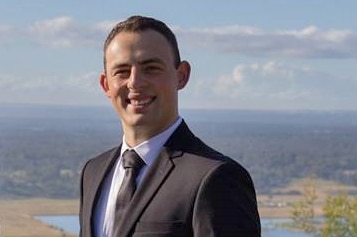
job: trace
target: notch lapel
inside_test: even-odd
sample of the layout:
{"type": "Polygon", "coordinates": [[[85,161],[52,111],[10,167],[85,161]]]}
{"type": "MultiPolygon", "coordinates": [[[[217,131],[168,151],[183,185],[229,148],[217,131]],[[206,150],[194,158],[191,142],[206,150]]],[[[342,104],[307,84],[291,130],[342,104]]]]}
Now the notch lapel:
{"type": "Polygon", "coordinates": [[[174,167],[173,163],[170,157],[172,155],[168,148],[163,148],[163,149],[159,156],[155,161],[148,171],[142,182],[139,186],[137,190],[134,195],[130,205],[125,213],[123,218],[117,217],[120,221],[116,227],[114,236],[119,237],[130,236],[130,232],[134,226],[140,216],[152,198],[157,192],[162,183],[163,183],[171,172],[174,167]]]}
{"type": "MultiPolygon", "coordinates": [[[[103,154],[101,158],[97,160],[95,164],[91,164],[86,171],[86,180],[87,180],[86,184],[87,186],[86,191],[83,195],[83,199],[87,200],[88,211],[83,215],[87,218],[86,223],[90,224],[87,226],[91,226],[91,222],[93,214],[95,209],[96,201],[101,190],[101,186],[104,180],[106,175],[110,172],[116,160],[120,154],[121,146],[113,149],[107,153],[103,154]]],[[[90,231],[87,233],[91,233],[90,231]]]]}

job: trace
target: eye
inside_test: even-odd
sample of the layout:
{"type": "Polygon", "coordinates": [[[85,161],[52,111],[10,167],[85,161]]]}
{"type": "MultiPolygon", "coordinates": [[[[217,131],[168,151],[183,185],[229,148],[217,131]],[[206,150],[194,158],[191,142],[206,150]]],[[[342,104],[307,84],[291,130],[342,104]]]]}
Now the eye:
{"type": "Polygon", "coordinates": [[[122,79],[124,79],[130,77],[131,72],[130,69],[118,69],[114,71],[113,70],[113,75],[114,77],[118,77],[122,79]]]}
{"type": "Polygon", "coordinates": [[[146,65],[143,69],[144,72],[149,74],[153,73],[157,73],[163,70],[162,69],[159,65],[153,64],[149,64],[151,65],[146,65]]]}

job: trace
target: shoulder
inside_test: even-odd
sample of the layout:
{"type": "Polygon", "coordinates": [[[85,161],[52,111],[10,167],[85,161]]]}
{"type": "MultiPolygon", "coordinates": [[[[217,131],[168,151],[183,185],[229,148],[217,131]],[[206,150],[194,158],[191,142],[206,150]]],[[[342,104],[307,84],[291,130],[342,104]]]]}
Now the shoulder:
{"type": "Polygon", "coordinates": [[[224,156],[215,159],[211,162],[214,163],[202,178],[197,190],[196,197],[194,219],[194,225],[202,223],[210,228],[214,229],[213,232],[219,233],[223,236],[232,236],[232,233],[242,233],[242,236],[260,236],[260,223],[254,184],[250,174],[242,165],[228,157],[224,156]],[[211,226],[207,223],[216,222],[211,226]],[[201,219],[211,219],[206,221],[201,219]]]}
{"type": "Polygon", "coordinates": [[[242,185],[242,182],[246,183],[249,187],[252,183],[252,179],[248,171],[242,164],[230,157],[226,156],[219,152],[211,148],[207,148],[196,152],[197,153],[184,153],[181,160],[180,158],[175,162],[180,162],[185,163],[188,168],[189,166],[191,170],[195,170],[197,172],[204,171],[204,178],[208,181],[216,179],[222,179],[222,181],[228,181],[233,183],[238,182],[242,185]]]}
{"type": "Polygon", "coordinates": [[[233,173],[237,175],[241,175],[246,178],[250,179],[250,176],[248,172],[239,162],[232,158],[227,156],[208,145],[204,142],[191,131],[184,121],[176,130],[169,139],[165,146],[169,150],[173,153],[177,154],[177,156],[173,156],[173,162],[177,164],[181,165],[192,170],[204,172],[207,176],[209,174],[222,173],[229,174],[233,173]]]}
{"type": "Polygon", "coordinates": [[[94,172],[92,171],[99,168],[102,166],[109,164],[113,161],[119,156],[120,150],[120,145],[119,147],[115,147],[104,152],[100,154],[89,159],[84,165],[82,169],[82,172],[94,172]]]}
{"type": "Polygon", "coordinates": [[[170,137],[164,146],[169,149],[173,151],[182,151],[182,152],[199,156],[206,157],[221,159],[224,159],[222,154],[207,145],[198,137],[192,132],[184,121],[183,121],[170,137]]]}

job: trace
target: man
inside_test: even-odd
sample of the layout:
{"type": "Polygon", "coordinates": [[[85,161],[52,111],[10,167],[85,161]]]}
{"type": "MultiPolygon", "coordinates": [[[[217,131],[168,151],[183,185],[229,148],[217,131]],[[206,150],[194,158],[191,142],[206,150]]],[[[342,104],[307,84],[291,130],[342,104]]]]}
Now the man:
{"type": "Polygon", "coordinates": [[[89,160],[83,169],[81,187],[80,224],[82,237],[175,236],[193,236],[198,237],[223,236],[236,236],[253,237],[260,236],[260,223],[254,187],[250,175],[241,165],[209,147],[191,133],[188,127],[178,113],[178,91],[184,88],[190,77],[190,64],[186,61],[181,61],[176,39],[171,30],[162,22],[152,18],[138,16],[134,16],[117,24],[109,34],[104,46],[104,71],[100,76],[100,84],[120,118],[124,134],[121,145],[93,159],[89,160]],[[136,169],[125,165],[128,159],[133,163],[140,164],[136,169]]]}

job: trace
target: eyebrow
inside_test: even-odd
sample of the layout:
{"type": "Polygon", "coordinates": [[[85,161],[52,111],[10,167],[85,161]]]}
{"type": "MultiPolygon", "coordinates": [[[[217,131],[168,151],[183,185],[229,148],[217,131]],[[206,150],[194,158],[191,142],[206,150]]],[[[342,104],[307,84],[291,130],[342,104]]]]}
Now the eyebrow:
{"type": "Polygon", "coordinates": [[[145,59],[138,62],[140,64],[138,65],[143,65],[153,63],[158,63],[163,65],[164,63],[160,58],[154,57],[153,58],[145,59]]]}
{"type": "MultiPolygon", "coordinates": [[[[157,63],[161,65],[165,65],[165,64],[162,59],[161,59],[157,57],[153,57],[153,58],[144,59],[139,61],[138,64],[142,66],[142,65],[146,65],[152,63],[157,63]]],[[[129,63],[117,63],[113,65],[112,68],[113,69],[121,68],[126,67],[131,67],[131,64],[129,63]]]]}

